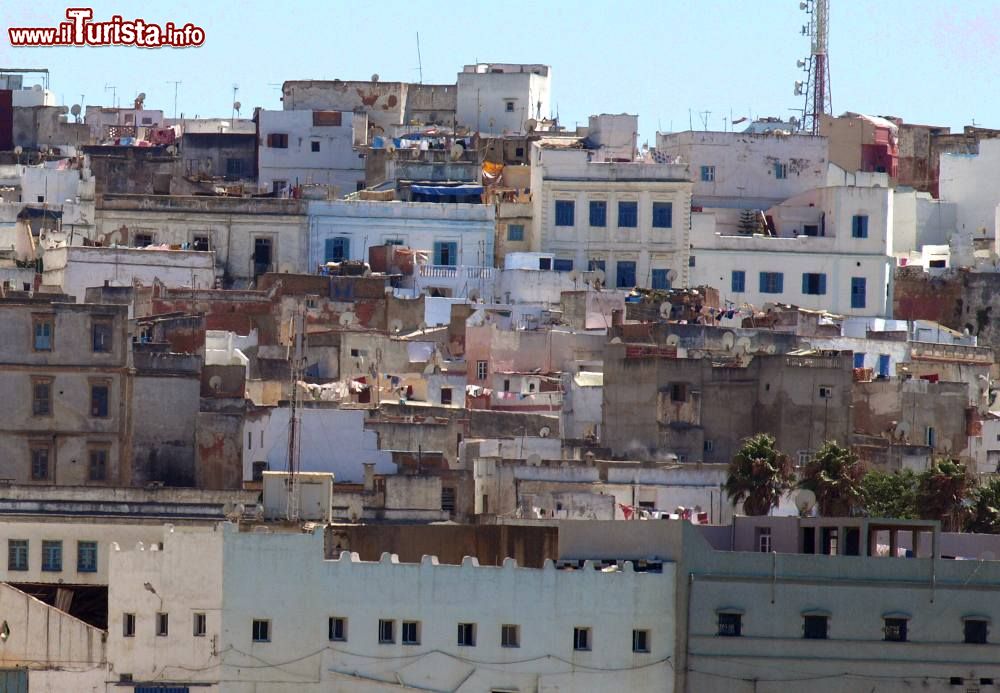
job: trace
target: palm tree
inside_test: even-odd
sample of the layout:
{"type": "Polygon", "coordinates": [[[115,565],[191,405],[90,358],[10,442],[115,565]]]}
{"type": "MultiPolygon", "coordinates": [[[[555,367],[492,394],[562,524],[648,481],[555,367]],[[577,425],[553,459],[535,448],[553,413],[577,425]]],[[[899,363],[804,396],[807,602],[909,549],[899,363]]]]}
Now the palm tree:
{"type": "Polygon", "coordinates": [[[966,526],[966,531],[993,534],[1000,533],[1000,478],[994,477],[984,484],[974,489],[971,495],[973,500],[972,514],[966,526]]]}
{"type": "Polygon", "coordinates": [[[945,531],[958,531],[962,525],[962,517],[966,512],[965,504],[970,483],[965,466],[953,460],[940,459],[933,462],[927,470],[919,475],[916,497],[916,506],[921,518],[940,520],[945,531]]]}
{"type": "Polygon", "coordinates": [[[802,471],[798,487],[812,491],[815,495],[819,512],[822,516],[852,516],[863,506],[861,480],[864,475],[864,466],[850,450],[841,446],[834,441],[827,441],[821,447],[811,461],[807,463],[802,471]]]}
{"type": "Polygon", "coordinates": [[[794,474],[788,456],[776,449],[774,436],[762,433],[746,439],[730,463],[728,473],[728,477],[723,487],[729,498],[734,504],[742,502],[744,514],[752,516],[767,515],[778,503],[783,493],[790,489],[794,481],[794,474]]]}

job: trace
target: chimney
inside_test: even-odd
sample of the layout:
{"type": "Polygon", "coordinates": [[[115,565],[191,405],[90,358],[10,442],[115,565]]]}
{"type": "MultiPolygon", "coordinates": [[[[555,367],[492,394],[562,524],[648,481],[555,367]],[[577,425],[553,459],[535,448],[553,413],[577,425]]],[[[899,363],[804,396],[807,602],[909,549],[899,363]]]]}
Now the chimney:
{"type": "Polygon", "coordinates": [[[375,463],[364,463],[364,491],[370,493],[374,492],[375,463]]]}
{"type": "Polygon", "coordinates": [[[614,309],[611,313],[611,323],[612,327],[621,327],[623,323],[623,310],[614,309]]]}

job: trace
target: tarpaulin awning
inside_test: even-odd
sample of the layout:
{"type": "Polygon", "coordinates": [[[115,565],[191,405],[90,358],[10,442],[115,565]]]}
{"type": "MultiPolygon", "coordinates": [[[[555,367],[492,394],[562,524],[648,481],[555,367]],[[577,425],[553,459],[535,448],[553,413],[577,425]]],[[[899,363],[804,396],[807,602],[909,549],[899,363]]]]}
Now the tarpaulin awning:
{"type": "Polygon", "coordinates": [[[411,185],[411,193],[433,196],[472,195],[481,195],[484,188],[480,185],[435,186],[423,185],[411,185]]]}

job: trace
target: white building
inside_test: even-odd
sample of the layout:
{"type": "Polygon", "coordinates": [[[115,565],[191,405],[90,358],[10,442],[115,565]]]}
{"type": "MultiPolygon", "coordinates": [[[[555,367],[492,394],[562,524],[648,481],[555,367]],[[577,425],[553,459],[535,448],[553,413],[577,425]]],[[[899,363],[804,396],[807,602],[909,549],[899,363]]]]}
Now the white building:
{"type": "Polygon", "coordinates": [[[888,188],[829,187],[803,193],[767,210],[766,217],[773,226],[773,235],[716,232],[716,216],[729,210],[693,214],[690,285],[717,287],[726,306],[759,308],[770,301],[853,316],[890,316],[892,307],[891,286],[895,262],[892,256],[893,196],[888,188]]]}
{"type": "Polygon", "coordinates": [[[753,133],[685,131],[677,133],[657,133],[657,153],[670,160],[678,157],[689,165],[693,184],[693,204],[697,206],[751,209],[765,209],[781,201],[806,191],[826,185],[828,162],[828,141],[826,137],[778,132],[753,133]]]}
{"type": "Polygon", "coordinates": [[[533,129],[529,121],[539,121],[550,118],[551,100],[551,68],[545,65],[523,64],[481,63],[473,65],[466,65],[457,77],[457,94],[456,125],[473,131],[491,135],[522,133],[533,129]]]}
{"type": "Polygon", "coordinates": [[[555,254],[554,269],[583,271],[600,270],[604,272],[606,286],[624,288],[641,287],[664,288],[687,285],[691,197],[688,165],[603,162],[591,161],[591,152],[583,149],[549,148],[533,143],[532,148],[532,195],[535,250],[555,254]]]}
{"type": "Polygon", "coordinates": [[[257,112],[259,128],[258,180],[264,188],[278,192],[289,187],[312,184],[332,187],[330,197],[341,197],[364,187],[365,173],[365,160],[352,147],[366,143],[367,133],[367,116],[350,112],[301,110],[268,111],[262,109],[257,112]]]}
{"type": "Polygon", "coordinates": [[[353,260],[367,260],[369,247],[391,244],[432,251],[432,265],[453,266],[492,267],[494,254],[494,210],[492,206],[479,204],[387,201],[337,200],[333,201],[310,201],[309,206],[309,265],[314,268],[328,261],[353,260]]]}
{"type": "Polygon", "coordinates": [[[483,691],[603,691],[615,686],[630,691],[673,691],[675,568],[666,562],[659,571],[634,572],[629,562],[613,572],[598,571],[589,563],[581,570],[557,570],[550,560],[543,569],[521,568],[510,558],[500,567],[481,567],[470,557],[461,565],[439,565],[432,556],[417,564],[403,564],[387,553],[380,562],[364,562],[346,551],[336,560],[324,560],[324,533],[277,533],[241,532],[228,523],[213,530],[166,529],[161,547],[144,550],[126,546],[112,557],[107,656],[118,676],[218,693],[240,692],[383,691],[400,689],[483,691]]]}
{"type": "Polygon", "coordinates": [[[1000,201],[1000,193],[991,182],[1000,176],[1000,140],[983,139],[979,143],[979,154],[942,153],[940,157],[940,199],[957,205],[956,229],[973,233],[974,238],[996,239],[996,209],[1000,201]]]}
{"type": "Polygon", "coordinates": [[[44,269],[42,282],[44,286],[60,287],[64,293],[76,297],[78,302],[82,302],[87,288],[102,286],[106,283],[111,286],[131,286],[135,280],[150,286],[156,279],[171,287],[211,288],[215,287],[215,260],[213,251],[167,250],[115,247],[63,246],[46,250],[43,260],[44,269]]]}

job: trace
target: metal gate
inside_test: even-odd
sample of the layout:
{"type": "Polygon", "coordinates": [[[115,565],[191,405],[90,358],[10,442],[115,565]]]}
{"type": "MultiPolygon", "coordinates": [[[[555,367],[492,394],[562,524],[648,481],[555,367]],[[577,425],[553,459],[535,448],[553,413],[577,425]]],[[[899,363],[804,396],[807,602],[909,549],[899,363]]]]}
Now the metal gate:
{"type": "Polygon", "coordinates": [[[0,669],[0,693],[28,693],[28,673],[27,669],[0,669]]]}

